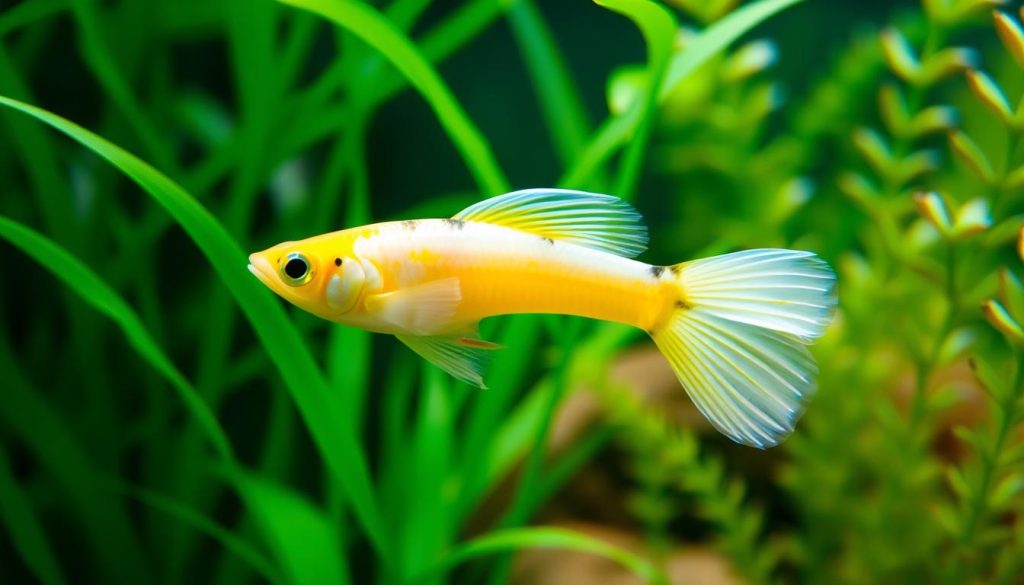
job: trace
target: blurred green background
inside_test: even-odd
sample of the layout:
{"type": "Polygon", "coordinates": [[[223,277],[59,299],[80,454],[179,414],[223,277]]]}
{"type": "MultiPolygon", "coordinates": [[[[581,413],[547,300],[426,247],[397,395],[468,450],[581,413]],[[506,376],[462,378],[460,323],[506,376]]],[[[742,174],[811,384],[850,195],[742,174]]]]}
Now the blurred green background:
{"type": "Polygon", "coordinates": [[[0,582],[434,583],[893,583],[1018,583],[1024,573],[1024,351],[1024,300],[1019,233],[1024,220],[1024,44],[1019,3],[973,0],[834,2],[819,0],[390,1],[324,0],[0,0],[0,582]],[[484,337],[502,343],[483,392],[454,382],[391,339],[321,322],[273,298],[245,269],[245,254],[284,241],[375,221],[450,215],[481,198],[514,189],[555,185],[611,193],[632,201],[649,222],[653,241],[643,261],[667,264],[748,247],[814,249],[837,269],[840,309],[827,335],[813,349],[821,368],[819,387],[794,435],[778,448],[762,452],[732,444],[701,420],[651,342],[636,330],[559,316],[498,318],[484,324],[484,337]]]}

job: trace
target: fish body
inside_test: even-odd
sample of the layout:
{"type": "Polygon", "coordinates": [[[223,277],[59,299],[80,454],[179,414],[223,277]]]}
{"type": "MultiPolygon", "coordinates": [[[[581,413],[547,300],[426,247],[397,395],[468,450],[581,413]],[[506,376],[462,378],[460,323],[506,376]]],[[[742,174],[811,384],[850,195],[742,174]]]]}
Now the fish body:
{"type": "Polygon", "coordinates": [[[477,326],[482,319],[499,315],[529,313],[566,314],[622,323],[645,330],[661,349],[698,407],[717,427],[738,442],[761,447],[772,446],[791,431],[807,397],[813,392],[816,368],[805,346],[824,331],[835,303],[831,270],[811,253],[772,249],[747,251],[665,267],[647,264],[630,258],[645,250],[648,235],[638,213],[619,199],[607,195],[553,189],[519,191],[483,201],[450,218],[388,222],[348,229],[294,242],[286,242],[250,256],[250,270],[277,294],[321,318],[397,337],[417,353],[460,379],[481,386],[488,353],[499,347],[478,337],[477,326]]]}

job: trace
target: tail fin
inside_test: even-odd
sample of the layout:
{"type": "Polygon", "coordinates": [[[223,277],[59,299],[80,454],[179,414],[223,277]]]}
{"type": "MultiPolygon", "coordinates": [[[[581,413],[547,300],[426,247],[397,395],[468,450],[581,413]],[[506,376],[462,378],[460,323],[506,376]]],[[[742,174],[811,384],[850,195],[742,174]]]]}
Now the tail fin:
{"type": "Polygon", "coordinates": [[[830,320],[836,301],[834,294],[835,275],[825,262],[809,252],[778,249],[757,249],[684,263],[671,268],[680,286],[680,299],[672,316],[651,335],[697,407],[717,429],[736,442],[760,448],[775,446],[791,433],[807,399],[815,392],[817,367],[806,346],[822,334],[830,320]]]}

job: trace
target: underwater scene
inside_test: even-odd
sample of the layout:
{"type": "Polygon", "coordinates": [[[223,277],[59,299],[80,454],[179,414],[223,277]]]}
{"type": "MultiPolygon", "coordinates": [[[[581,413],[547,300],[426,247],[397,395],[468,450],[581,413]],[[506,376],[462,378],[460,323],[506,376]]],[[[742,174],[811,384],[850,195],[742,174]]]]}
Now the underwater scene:
{"type": "Polygon", "coordinates": [[[1024,5],[1014,0],[0,0],[0,583],[511,584],[1024,583],[1024,5]]]}

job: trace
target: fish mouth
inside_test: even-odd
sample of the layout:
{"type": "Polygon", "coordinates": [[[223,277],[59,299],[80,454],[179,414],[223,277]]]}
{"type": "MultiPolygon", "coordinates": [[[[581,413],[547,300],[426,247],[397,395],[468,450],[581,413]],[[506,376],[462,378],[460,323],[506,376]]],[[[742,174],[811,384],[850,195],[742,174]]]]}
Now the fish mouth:
{"type": "Polygon", "coordinates": [[[254,253],[249,256],[248,270],[255,276],[265,285],[272,289],[274,288],[273,283],[274,270],[270,262],[258,254],[254,253]]]}

